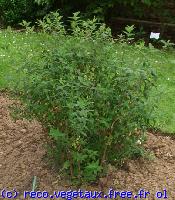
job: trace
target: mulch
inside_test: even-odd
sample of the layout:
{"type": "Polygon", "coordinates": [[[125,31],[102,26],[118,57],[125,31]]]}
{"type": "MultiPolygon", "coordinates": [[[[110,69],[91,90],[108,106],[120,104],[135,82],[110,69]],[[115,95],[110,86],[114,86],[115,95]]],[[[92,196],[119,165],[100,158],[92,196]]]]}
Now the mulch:
{"type": "MultiPolygon", "coordinates": [[[[35,175],[37,178],[37,190],[53,193],[53,191],[74,189],[73,187],[66,185],[64,180],[60,179],[60,175],[51,168],[48,167],[48,163],[45,162],[46,148],[44,146],[49,139],[41,124],[35,120],[30,121],[23,119],[14,120],[11,116],[9,107],[17,101],[12,99],[6,94],[1,94],[0,97],[0,189],[13,190],[14,188],[23,195],[23,191],[31,191],[33,178],[35,175]]],[[[131,160],[126,163],[127,167],[121,169],[117,169],[113,167],[107,177],[101,178],[98,185],[92,186],[81,186],[87,190],[95,190],[100,191],[102,188],[106,193],[111,188],[117,191],[131,191],[136,195],[141,188],[150,192],[149,198],[146,199],[152,200],[157,199],[155,194],[159,191],[166,192],[168,199],[175,199],[175,140],[170,137],[159,134],[148,133],[148,139],[144,147],[154,155],[154,159],[147,159],[131,160]]],[[[21,195],[15,199],[23,199],[21,195]]]]}

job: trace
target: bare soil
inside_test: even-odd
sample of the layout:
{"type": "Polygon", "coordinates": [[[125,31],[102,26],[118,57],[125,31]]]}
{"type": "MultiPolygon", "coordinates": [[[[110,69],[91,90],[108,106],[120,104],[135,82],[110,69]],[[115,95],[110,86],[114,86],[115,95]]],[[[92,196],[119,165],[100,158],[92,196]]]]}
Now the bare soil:
{"type": "MultiPolygon", "coordinates": [[[[53,170],[49,168],[47,163],[43,159],[46,153],[44,145],[48,139],[47,134],[42,127],[41,124],[36,121],[30,122],[24,119],[22,120],[15,120],[10,116],[9,106],[13,104],[15,100],[11,100],[6,94],[1,94],[0,97],[0,190],[4,189],[11,190],[14,188],[21,193],[26,190],[31,191],[32,189],[32,180],[35,175],[37,178],[37,190],[51,192],[61,190],[68,190],[73,188],[60,181],[60,175],[53,170]]],[[[175,142],[171,137],[149,133],[148,134],[148,140],[145,145],[145,148],[154,153],[155,157],[153,160],[144,160],[142,159],[129,161],[124,169],[112,169],[112,173],[109,173],[107,178],[101,178],[98,185],[94,186],[85,186],[81,189],[101,191],[101,189],[107,192],[111,186],[114,190],[121,191],[131,191],[136,194],[142,188],[146,191],[150,191],[149,200],[159,199],[155,197],[156,191],[162,191],[166,188],[168,200],[175,199],[175,142]]],[[[23,199],[22,196],[15,199],[23,199]]]]}

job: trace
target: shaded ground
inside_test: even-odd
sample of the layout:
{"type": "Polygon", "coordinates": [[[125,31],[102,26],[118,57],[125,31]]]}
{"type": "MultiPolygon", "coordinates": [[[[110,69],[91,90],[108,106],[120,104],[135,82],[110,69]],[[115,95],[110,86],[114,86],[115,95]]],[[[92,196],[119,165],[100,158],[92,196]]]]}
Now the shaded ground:
{"type": "MultiPolygon", "coordinates": [[[[43,130],[41,125],[35,121],[29,122],[26,120],[20,120],[14,121],[10,116],[8,106],[12,104],[14,100],[10,100],[6,95],[0,95],[0,190],[3,188],[11,189],[16,188],[17,191],[21,192],[32,189],[32,182],[33,176],[37,176],[37,190],[53,192],[55,190],[70,190],[65,185],[60,183],[58,174],[57,174],[49,169],[43,159],[45,153],[45,149],[43,145],[46,141],[47,135],[43,130]]],[[[111,186],[116,190],[122,191],[121,190],[137,192],[141,188],[150,192],[151,194],[148,199],[158,199],[153,196],[157,191],[161,191],[166,187],[168,199],[175,199],[175,141],[169,137],[148,133],[148,140],[145,146],[148,150],[154,152],[156,158],[152,161],[147,160],[129,161],[125,169],[119,170],[113,169],[112,172],[108,174],[108,179],[104,178],[100,180],[98,187],[86,187],[87,190],[94,189],[99,191],[103,188],[106,192],[111,186]]],[[[21,200],[22,198],[16,198],[21,200]]]]}

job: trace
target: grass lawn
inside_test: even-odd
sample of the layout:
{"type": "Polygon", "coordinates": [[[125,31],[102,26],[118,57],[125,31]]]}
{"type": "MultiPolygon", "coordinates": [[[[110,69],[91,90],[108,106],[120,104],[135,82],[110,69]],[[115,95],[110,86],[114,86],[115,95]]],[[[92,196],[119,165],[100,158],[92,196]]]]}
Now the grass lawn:
{"type": "MultiPolygon", "coordinates": [[[[157,128],[161,129],[163,132],[170,133],[175,133],[175,70],[175,61],[174,52],[164,52],[159,50],[146,48],[142,49],[139,54],[134,54],[132,46],[121,47],[120,44],[117,48],[119,54],[123,53],[125,58],[129,62],[134,60],[135,58],[135,62],[139,62],[139,59],[148,59],[152,66],[156,68],[158,75],[158,93],[153,90],[152,95],[156,95],[159,99],[159,102],[155,114],[157,117],[157,128]]],[[[36,55],[42,51],[43,47],[47,45],[48,49],[52,47],[52,39],[49,35],[32,33],[33,34],[18,33],[7,31],[1,31],[0,34],[0,89],[9,88],[12,83],[13,83],[12,79],[18,80],[20,74],[15,74],[14,71],[16,69],[27,59],[25,58],[33,57],[33,59],[37,59],[36,55]]]]}
{"type": "Polygon", "coordinates": [[[6,31],[1,31],[0,34],[0,89],[6,88],[10,86],[8,85],[11,84],[11,79],[15,78],[16,80],[18,77],[18,73],[16,78],[15,72],[16,69],[22,65],[26,59],[27,58],[33,57],[34,60],[36,56],[37,58],[37,53],[41,52],[44,45],[47,45],[47,41],[49,40],[49,35],[43,34],[42,35],[33,33],[34,34],[29,34],[21,33],[6,31]]]}
{"type": "Polygon", "coordinates": [[[165,55],[165,58],[160,59],[155,65],[157,69],[159,76],[158,85],[158,89],[160,92],[160,101],[158,105],[158,107],[156,111],[156,114],[158,118],[158,125],[163,132],[174,133],[175,133],[175,59],[174,55],[175,51],[165,55]]]}

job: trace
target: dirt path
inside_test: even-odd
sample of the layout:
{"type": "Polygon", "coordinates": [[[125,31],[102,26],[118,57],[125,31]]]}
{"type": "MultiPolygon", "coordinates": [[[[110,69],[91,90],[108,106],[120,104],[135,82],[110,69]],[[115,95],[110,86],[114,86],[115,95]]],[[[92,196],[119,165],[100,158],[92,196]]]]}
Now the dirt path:
{"type": "MultiPolygon", "coordinates": [[[[12,104],[14,100],[10,100],[6,95],[0,95],[0,191],[4,188],[10,190],[14,188],[18,191],[21,192],[32,189],[32,182],[33,176],[37,176],[38,183],[37,188],[39,190],[52,192],[55,190],[64,190],[66,187],[61,186],[56,173],[48,169],[46,164],[42,159],[45,153],[43,145],[47,136],[39,123],[35,121],[29,122],[26,120],[20,120],[14,121],[10,116],[8,106],[12,104]]],[[[175,141],[169,137],[154,135],[149,132],[146,148],[154,152],[156,158],[152,161],[144,160],[138,162],[134,161],[130,161],[128,164],[127,169],[123,170],[114,170],[108,182],[104,186],[106,192],[111,186],[116,190],[122,191],[121,190],[137,192],[141,188],[151,193],[148,199],[159,199],[154,197],[156,192],[165,189],[167,190],[168,199],[175,199],[175,141]]],[[[100,190],[99,186],[92,189],[100,190]]],[[[93,187],[87,187],[87,191],[93,187]]]]}

